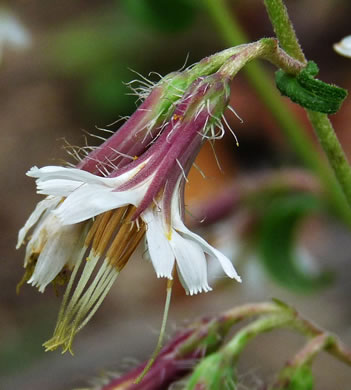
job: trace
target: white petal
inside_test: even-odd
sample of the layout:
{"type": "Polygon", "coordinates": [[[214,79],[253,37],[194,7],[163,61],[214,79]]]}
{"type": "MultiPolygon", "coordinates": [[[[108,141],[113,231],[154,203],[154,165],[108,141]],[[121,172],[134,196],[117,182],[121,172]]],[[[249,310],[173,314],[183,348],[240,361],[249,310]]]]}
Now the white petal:
{"type": "Polygon", "coordinates": [[[144,191],[132,190],[128,191],[114,192],[110,189],[100,185],[88,184],[90,185],[85,184],[68,196],[54,213],[61,221],[65,225],[77,223],[86,220],[109,210],[124,206],[131,204],[135,205],[139,203],[143,195],[144,191]]]}
{"type": "Polygon", "coordinates": [[[46,211],[40,220],[37,224],[26,247],[25,262],[24,261],[25,268],[32,260],[33,255],[39,255],[42,251],[46,243],[50,236],[55,234],[61,229],[62,225],[59,221],[53,214],[51,211],[46,211]]]}
{"type": "Polygon", "coordinates": [[[17,249],[22,245],[25,238],[30,229],[37,223],[45,211],[54,209],[60,201],[60,198],[55,198],[49,197],[39,202],[30,216],[23,227],[20,230],[18,235],[18,239],[17,243],[16,248],[17,249]]]}
{"type": "Polygon", "coordinates": [[[56,277],[63,268],[66,265],[74,263],[76,259],[71,258],[79,253],[79,247],[83,225],[63,226],[57,223],[55,230],[50,232],[46,244],[41,252],[35,267],[34,273],[28,283],[38,287],[40,292],[44,291],[46,286],[56,277]]]}
{"type": "Polygon", "coordinates": [[[40,168],[33,166],[26,174],[27,176],[39,179],[39,181],[43,181],[57,179],[69,180],[81,182],[96,183],[100,183],[103,178],[92,174],[86,171],[75,168],[68,168],[57,166],[47,166],[40,168]]]}
{"type": "Polygon", "coordinates": [[[225,273],[231,278],[235,278],[239,282],[241,282],[241,278],[237,273],[231,261],[219,251],[207,243],[203,238],[196,234],[192,232],[185,226],[180,217],[179,214],[175,214],[173,220],[173,227],[182,233],[182,235],[198,243],[206,253],[215,258],[219,261],[225,273]]]}
{"type": "Polygon", "coordinates": [[[207,266],[204,252],[198,244],[192,241],[183,238],[175,231],[173,231],[170,243],[176,258],[177,267],[181,277],[181,280],[185,288],[190,295],[196,294],[203,291],[207,292],[211,290],[207,280],[207,266]]]}
{"type": "Polygon", "coordinates": [[[68,180],[60,179],[52,179],[54,180],[37,181],[37,192],[38,194],[58,196],[61,197],[66,197],[83,184],[82,182],[68,180]]]}
{"type": "Polygon", "coordinates": [[[162,219],[162,213],[155,208],[152,210],[147,209],[142,215],[142,218],[147,225],[146,237],[147,241],[149,254],[158,278],[159,277],[167,277],[168,279],[172,279],[172,272],[174,264],[174,255],[168,239],[167,238],[162,219]]]}
{"type": "Polygon", "coordinates": [[[32,167],[26,174],[31,177],[37,178],[38,182],[57,179],[68,180],[90,184],[98,184],[106,186],[106,187],[115,188],[120,185],[123,184],[136,174],[145,164],[145,161],[139,165],[121,175],[117,177],[113,178],[109,178],[98,176],[86,171],[80,169],[74,168],[68,168],[57,166],[47,166],[42,168],[32,167]]]}

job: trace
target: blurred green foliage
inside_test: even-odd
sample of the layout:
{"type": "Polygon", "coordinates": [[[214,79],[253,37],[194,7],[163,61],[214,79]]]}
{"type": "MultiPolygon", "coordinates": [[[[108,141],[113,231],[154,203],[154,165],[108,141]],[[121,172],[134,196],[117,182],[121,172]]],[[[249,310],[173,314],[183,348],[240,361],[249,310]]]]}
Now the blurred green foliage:
{"type": "Polygon", "coordinates": [[[66,26],[52,37],[49,52],[50,60],[53,70],[59,75],[72,80],[77,87],[81,101],[80,106],[87,111],[95,116],[99,116],[108,120],[115,120],[119,115],[132,112],[137,97],[130,95],[131,91],[124,83],[139,77],[135,75],[130,68],[143,73],[143,67],[149,60],[155,38],[155,34],[142,28],[134,23],[116,6],[102,11],[83,20],[77,20],[66,26]]]}
{"type": "Polygon", "coordinates": [[[14,332],[7,335],[7,337],[2,340],[0,352],[0,375],[7,375],[12,372],[16,372],[27,369],[30,365],[34,363],[36,359],[44,359],[42,344],[46,336],[50,334],[53,322],[56,315],[54,308],[49,304],[43,304],[33,309],[28,308],[27,317],[31,319],[23,322],[21,327],[14,330],[14,332]]]}
{"type": "Polygon", "coordinates": [[[270,275],[279,283],[286,288],[291,289],[297,292],[312,292],[319,288],[326,286],[331,280],[331,274],[328,272],[321,272],[316,274],[312,274],[302,266],[298,258],[297,247],[297,237],[298,229],[306,216],[323,211],[324,207],[322,200],[311,194],[301,193],[289,194],[276,196],[268,200],[264,207],[264,212],[258,230],[258,249],[263,265],[270,275]]]}
{"type": "Polygon", "coordinates": [[[156,29],[167,32],[176,32],[189,26],[194,21],[198,5],[198,0],[174,0],[170,3],[163,0],[122,0],[122,3],[127,11],[132,17],[141,22],[151,26],[156,29]]]}

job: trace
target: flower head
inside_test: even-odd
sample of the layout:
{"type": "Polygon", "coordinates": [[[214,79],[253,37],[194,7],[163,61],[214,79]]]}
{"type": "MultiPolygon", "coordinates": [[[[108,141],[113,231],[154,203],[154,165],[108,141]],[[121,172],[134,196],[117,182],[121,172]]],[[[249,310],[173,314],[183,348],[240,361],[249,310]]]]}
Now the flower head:
{"type": "MultiPolygon", "coordinates": [[[[39,169],[34,167],[27,174],[36,179],[38,192],[60,201],[44,211],[62,226],[60,233],[70,228],[85,232],[83,245],[78,245],[74,262],[75,267],[67,287],[54,336],[45,346],[50,350],[60,345],[69,350],[74,335],[87,323],[100,305],[113,283],[146,232],[146,239],[150,257],[158,277],[172,279],[175,266],[183,285],[189,295],[211,290],[207,280],[207,266],[205,254],[219,262],[228,276],[240,280],[230,260],[185,226],[183,222],[183,191],[187,174],[203,142],[207,139],[222,137],[224,130],[220,120],[228,104],[229,92],[228,80],[217,74],[199,78],[191,84],[177,104],[170,119],[162,125],[162,130],[157,139],[136,158],[120,166],[114,164],[105,177],[81,169],[50,166],[39,169]],[[82,259],[86,259],[79,281],[73,291],[73,285],[82,259]],[[92,274],[98,264],[99,269],[93,279],[92,274]]],[[[41,270],[36,268],[30,281],[38,285],[45,279],[41,270]]]]}
{"type": "MultiPolygon", "coordinates": [[[[142,154],[158,136],[171,114],[172,106],[182,92],[186,78],[182,73],[172,73],[163,78],[152,88],[143,88],[139,92],[140,96],[144,101],[119,131],[109,138],[100,147],[87,147],[81,148],[69,147],[69,154],[77,159],[76,170],[80,170],[80,177],[83,182],[87,172],[100,176],[105,176],[118,167],[122,167],[142,154]]],[[[48,284],[52,282],[61,281],[66,278],[67,270],[71,270],[77,261],[76,250],[81,250],[87,227],[87,222],[65,226],[52,213],[63,200],[62,198],[69,194],[75,189],[75,185],[63,179],[59,193],[55,193],[39,203],[18,235],[17,249],[29,239],[26,247],[25,266],[26,270],[25,274],[18,286],[18,291],[22,284],[27,281],[43,292],[48,284]]]]}

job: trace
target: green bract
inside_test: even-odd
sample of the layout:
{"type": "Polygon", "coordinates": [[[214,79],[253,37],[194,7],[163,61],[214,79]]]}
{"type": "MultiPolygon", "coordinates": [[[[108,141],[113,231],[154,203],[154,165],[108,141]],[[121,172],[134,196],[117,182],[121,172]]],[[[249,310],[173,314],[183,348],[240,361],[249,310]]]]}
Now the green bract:
{"type": "Polygon", "coordinates": [[[310,110],[328,114],[333,114],[337,112],[347,95],[347,91],[346,90],[335,85],[328,84],[320,80],[314,78],[318,73],[318,66],[311,60],[306,67],[296,77],[286,73],[282,70],[277,71],[275,78],[277,86],[282,95],[289,97],[294,102],[310,110]]]}
{"type": "Polygon", "coordinates": [[[185,390],[217,390],[221,389],[232,390],[237,390],[237,382],[235,376],[235,370],[231,363],[221,352],[217,352],[203,359],[196,367],[184,389],[185,390]]]}

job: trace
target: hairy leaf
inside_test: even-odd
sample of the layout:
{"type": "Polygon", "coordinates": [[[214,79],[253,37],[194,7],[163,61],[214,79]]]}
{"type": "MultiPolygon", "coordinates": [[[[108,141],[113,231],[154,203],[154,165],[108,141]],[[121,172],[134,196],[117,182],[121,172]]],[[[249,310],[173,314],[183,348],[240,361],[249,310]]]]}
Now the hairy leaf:
{"type": "Polygon", "coordinates": [[[292,101],[310,110],[328,114],[332,114],[337,112],[347,95],[347,91],[346,90],[335,85],[328,84],[320,80],[314,78],[318,72],[318,67],[314,62],[310,61],[305,69],[304,69],[296,76],[285,73],[282,69],[276,72],[276,83],[278,88],[282,95],[289,97],[292,101]]]}

